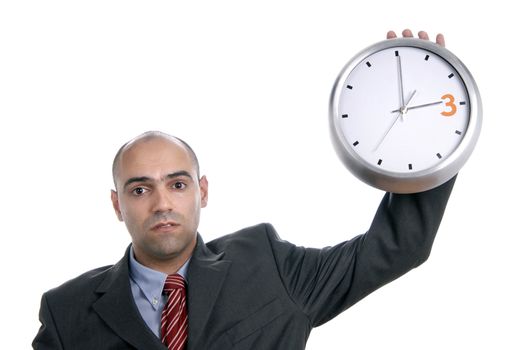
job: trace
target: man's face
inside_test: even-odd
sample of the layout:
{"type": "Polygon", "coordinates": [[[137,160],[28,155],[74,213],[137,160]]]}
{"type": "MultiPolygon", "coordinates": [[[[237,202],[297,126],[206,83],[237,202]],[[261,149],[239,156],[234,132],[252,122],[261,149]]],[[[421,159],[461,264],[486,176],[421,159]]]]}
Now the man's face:
{"type": "Polygon", "coordinates": [[[150,139],[137,141],[124,151],[120,158],[116,175],[117,192],[112,192],[112,202],[118,218],[125,223],[132,239],[135,256],[143,265],[149,265],[178,258],[186,259],[191,255],[196,243],[196,234],[199,221],[200,209],[207,205],[207,182],[205,177],[198,179],[194,163],[187,150],[180,144],[172,140],[158,137],[150,139]]]}

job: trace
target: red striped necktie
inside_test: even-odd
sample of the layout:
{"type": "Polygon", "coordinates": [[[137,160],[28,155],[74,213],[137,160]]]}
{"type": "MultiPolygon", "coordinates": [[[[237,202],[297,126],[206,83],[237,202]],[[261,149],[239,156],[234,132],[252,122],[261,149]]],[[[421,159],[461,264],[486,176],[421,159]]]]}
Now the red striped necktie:
{"type": "Polygon", "coordinates": [[[162,343],[166,345],[169,350],[179,350],[184,349],[187,341],[188,329],[188,322],[186,302],[185,280],[180,274],[173,274],[168,276],[165,282],[163,292],[168,295],[168,299],[162,313],[161,324],[161,337],[162,343]]]}

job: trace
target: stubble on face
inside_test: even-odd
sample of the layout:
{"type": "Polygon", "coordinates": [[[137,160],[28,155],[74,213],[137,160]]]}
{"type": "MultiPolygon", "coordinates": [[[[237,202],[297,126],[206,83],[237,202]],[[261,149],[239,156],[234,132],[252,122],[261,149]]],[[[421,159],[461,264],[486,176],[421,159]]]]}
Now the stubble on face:
{"type": "Polygon", "coordinates": [[[172,141],[160,137],[144,141],[139,141],[123,152],[118,167],[118,189],[117,200],[112,199],[119,218],[124,221],[132,238],[135,255],[138,261],[149,267],[160,270],[183,264],[190,256],[196,244],[196,233],[199,222],[200,208],[206,205],[206,179],[198,180],[191,157],[183,146],[172,141]]]}
{"type": "Polygon", "coordinates": [[[145,261],[149,257],[153,257],[157,260],[162,261],[167,261],[177,257],[188,251],[192,251],[196,242],[196,232],[192,233],[193,239],[190,239],[191,232],[182,232],[184,227],[191,226],[186,224],[187,220],[182,214],[175,212],[155,212],[144,221],[141,228],[134,227],[134,225],[127,224],[130,220],[128,219],[126,223],[129,232],[132,232],[134,252],[145,261]]]}

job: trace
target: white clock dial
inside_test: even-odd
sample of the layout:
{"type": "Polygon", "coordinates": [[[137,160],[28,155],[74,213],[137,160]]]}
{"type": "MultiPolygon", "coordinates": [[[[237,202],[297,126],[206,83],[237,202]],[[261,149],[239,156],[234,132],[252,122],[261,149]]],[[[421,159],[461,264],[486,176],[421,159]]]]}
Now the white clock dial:
{"type": "Polygon", "coordinates": [[[470,112],[467,92],[460,76],[447,62],[437,55],[422,49],[409,47],[394,47],[377,52],[358,64],[345,80],[345,88],[341,94],[339,109],[342,120],[340,124],[343,134],[347,141],[364,160],[373,166],[395,172],[409,172],[425,170],[441,162],[457,148],[466,131],[470,112]]]}
{"type": "Polygon", "coordinates": [[[371,185],[391,192],[406,193],[423,191],[437,186],[448,180],[458,172],[470,155],[479,136],[482,116],[481,101],[477,87],[469,71],[450,51],[426,40],[406,38],[383,41],[369,47],[358,54],[343,68],[333,88],[330,104],[330,120],[333,143],[338,154],[343,162],[357,177],[371,185]]]}

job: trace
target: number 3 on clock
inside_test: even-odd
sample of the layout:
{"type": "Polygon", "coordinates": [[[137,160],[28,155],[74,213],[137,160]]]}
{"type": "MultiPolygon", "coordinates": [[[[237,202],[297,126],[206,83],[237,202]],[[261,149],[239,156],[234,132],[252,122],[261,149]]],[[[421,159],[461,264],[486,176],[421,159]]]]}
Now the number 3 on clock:
{"type": "Polygon", "coordinates": [[[450,111],[445,111],[441,112],[442,115],[446,117],[448,117],[452,116],[456,113],[457,109],[456,105],[454,103],[455,100],[453,95],[451,94],[446,94],[442,96],[441,99],[444,100],[448,99],[448,102],[445,103],[445,106],[450,107],[450,111]]]}

